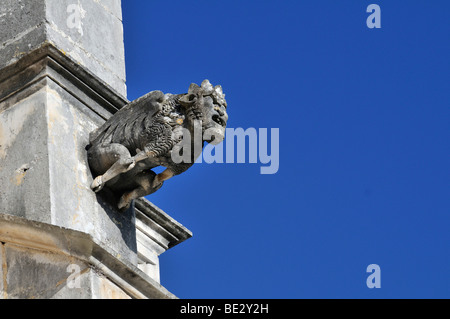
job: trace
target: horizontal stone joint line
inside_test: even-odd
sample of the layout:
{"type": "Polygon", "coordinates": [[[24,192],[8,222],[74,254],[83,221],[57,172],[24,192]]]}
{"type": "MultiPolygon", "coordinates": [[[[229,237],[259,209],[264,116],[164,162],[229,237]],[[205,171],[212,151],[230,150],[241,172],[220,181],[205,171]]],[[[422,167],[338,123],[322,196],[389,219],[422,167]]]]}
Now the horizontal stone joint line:
{"type": "Polygon", "coordinates": [[[8,46],[21,39],[31,32],[39,28],[45,24],[45,21],[43,21],[32,27],[26,30],[19,33],[12,38],[7,40],[0,45],[4,47],[8,46]]]}
{"type": "Polygon", "coordinates": [[[123,21],[110,10],[109,9],[108,7],[103,4],[98,0],[92,0],[97,3],[107,12],[117,19],[122,23],[123,21]]]}
{"type": "MultiPolygon", "coordinates": [[[[67,278],[63,279],[56,283],[56,285],[43,289],[39,291],[33,296],[30,298],[28,299],[44,298],[48,298],[45,294],[53,289],[54,289],[67,282],[70,277],[74,275],[73,274],[69,274],[67,278]]],[[[87,267],[75,275],[80,276],[87,272],[92,268],[89,267],[87,267]]]]}

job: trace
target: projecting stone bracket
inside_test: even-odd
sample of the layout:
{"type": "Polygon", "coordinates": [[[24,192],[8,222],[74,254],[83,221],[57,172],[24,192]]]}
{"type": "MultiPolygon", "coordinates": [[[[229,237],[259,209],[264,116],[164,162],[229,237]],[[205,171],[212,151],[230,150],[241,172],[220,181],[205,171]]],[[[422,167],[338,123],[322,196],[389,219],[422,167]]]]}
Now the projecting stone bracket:
{"type": "Polygon", "coordinates": [[[105,120],[129,102],[127,99],[118,93],[104,81],[86,69],[51,42],[44,42],[42,46],[31,52],[15,63],[4,68],[0,74],[0,103],[2,103],[0,112],[14,104],[8,99],[17,95],[36,85],[40,81],[46,78],[53,80],[83,103],[87,107],[97,114],[101,119],[105,120]]]}

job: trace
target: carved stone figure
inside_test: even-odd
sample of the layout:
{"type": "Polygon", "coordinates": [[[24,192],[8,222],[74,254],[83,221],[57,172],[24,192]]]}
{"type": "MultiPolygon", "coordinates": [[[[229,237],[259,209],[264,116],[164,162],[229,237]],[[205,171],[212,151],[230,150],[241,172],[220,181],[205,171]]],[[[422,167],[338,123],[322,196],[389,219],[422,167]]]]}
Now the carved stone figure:
{"type": "Polygon", "coordinates": [[[160,91],[154,91],[130,103],[120,110],[100,127],[90,134],[90,144],[87,149],[90,168],[95,178],[91,186],[93,191],[98,192],[105,186],[121,196],[118,205],[119,209],[125,209],[129,207],[133,199],[149,195],[161,188],[163,182],[174,176],[182,173],[192,166],[199,155],[205,142],[217,144],[223,141],[228,117],[226,110],[227,104],[221,86],[213,87],[207,79],[201,85],[191,84],[188,93],[178,95],[164,94],[160,91]],[[186,139],[186,134],[191,139],[192,149],[199,149],[194,146],[194,139],[196,126],[201,125],[200,151],[192,151],[189,160],[180,162],[173,160],[172,153],[186,139]],[[161,174],[154,173],[151,169],[159,166],[167,167],[161,174]],[[208,130],[210,134],[203,134],[208,130]]]}

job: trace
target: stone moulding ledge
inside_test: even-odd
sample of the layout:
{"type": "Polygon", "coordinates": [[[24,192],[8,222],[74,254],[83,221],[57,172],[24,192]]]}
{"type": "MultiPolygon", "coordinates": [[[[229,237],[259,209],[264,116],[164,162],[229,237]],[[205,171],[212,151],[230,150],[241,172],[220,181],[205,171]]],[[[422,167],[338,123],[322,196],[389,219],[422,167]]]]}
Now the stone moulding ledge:
{"type": "Polygon", "coordinates": [[[0,214],[0,242],[13,244],[18,246],[65,255],[78,259],[89,264],[93,268],[99,271],[127,293],[133,298],[138,299],[176,299],[177,297],[168,291],[162,286],[148,276],[134,265],[127,264],[115,257],[117,254],[97,244],[91,236],[85,233],[43,223],[28,220],[18,217],[0,214]]]}
{"type": "Polygon", "coordinates": [[[192,232],[184,226],[172,218],[158,207],[143,197],[135,201],[135,209],[137,214],[137,218],[139,218],[139,214],[143,214],[147,219],[152,221],[150,227],[154,227],[155,224],[159,228],[155,230],[168,240],[167,248],[171,248],[179,244],[193,236],[192,232]]]}
{"type": "MultiPolygon", "coordinates": [[[[16,62],[2,69],[0,76],[0,103],[21,91],[45,77],[50,77],[70,92],[75,89],[80,90],[88,97],[104,108],[109,114],[113,114],[129,102],[126,98],[118,93],[110,86],[84,67],[65,54],[64,50],[59,49],[52,42],[45,42],[41,47],[29,53],[16,62]]],[[[109,115],[100,111],[102,117],[106,119],[109,115]]],[[[92,108],[91,103],[87,103],[83,101],[88,107],[92,108]]]]}

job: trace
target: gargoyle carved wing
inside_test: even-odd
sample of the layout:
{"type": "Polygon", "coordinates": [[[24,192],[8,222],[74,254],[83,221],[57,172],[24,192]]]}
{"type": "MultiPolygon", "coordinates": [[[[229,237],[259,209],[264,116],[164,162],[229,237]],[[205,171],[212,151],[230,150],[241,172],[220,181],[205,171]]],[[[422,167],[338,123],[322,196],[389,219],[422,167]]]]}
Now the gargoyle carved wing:
{"type": "Polygon", "coordinates": [[[144,129],[146,119],[154,117],[162,108],[161,103],[164,99],[164,94],[160,91],[153,91],[133,101],[121,109],[101,126],[90,134],[90,141],[91,145],[105,142],[110,143],[121,143],[123,138],[135,136],[136,131],[144,129]]]}

